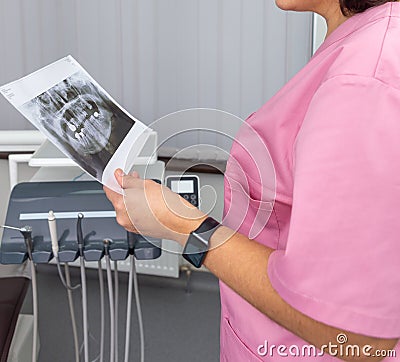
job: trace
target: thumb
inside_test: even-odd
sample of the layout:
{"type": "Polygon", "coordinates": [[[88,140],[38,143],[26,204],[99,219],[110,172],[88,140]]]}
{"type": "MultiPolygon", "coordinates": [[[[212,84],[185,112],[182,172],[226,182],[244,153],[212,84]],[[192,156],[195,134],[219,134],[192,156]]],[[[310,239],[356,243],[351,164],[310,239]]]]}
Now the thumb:
{"type": "Polygon", "coordinates": [[[117,169],[114,173],[117,182],[122,189],[138,187],[142,185],[143,181],[142,179],[141,181],[139,174],[136,172],[126,175],[123,171],[122,169],[117,169]]]}
{"type": "Polygon", "coordinates": [[[119,168],[115,170],[114,175],[117,182],[122,189],[123,183],[123,178],[125,175],[125,174],[122,169],[119,168]]]}

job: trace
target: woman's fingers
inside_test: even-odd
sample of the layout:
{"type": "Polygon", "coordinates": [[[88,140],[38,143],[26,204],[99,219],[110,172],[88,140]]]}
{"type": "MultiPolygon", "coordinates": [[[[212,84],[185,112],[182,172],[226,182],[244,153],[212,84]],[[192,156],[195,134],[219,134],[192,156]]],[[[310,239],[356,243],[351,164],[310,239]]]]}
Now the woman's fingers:
{"type": "Polygon", "coordinates": [[[117,169],[114,173],[116,179],[120,187],[124,189],[138,187],[143,185],[143,181],[139,176],[138,172],[134,171],[131,173],[127,175],[121,170],[123,169],[117,169]]]}
{"type": "Polygon", "coordinates": [[[107,197],[111,202],[113,204],[114,204],[114,200],[118,200],[117,199],[122,196],[120,194],[105,186],[103,186],[103,189],[107,197]]]}
{"type": "Polygon", "coordinates": [[[135,171],[130,174],[126,175],[122,169],[116,169],[114,173],[116,180],[123,190],[127,190],[124,196],[104,186],[104,190],[108,199],[110,200],[114,207],[116,212],[116,219],[118,223],[123,227],[129,231],[138,233],[138,231],[133,224],[127,208],[126,200],[127,194],[131,195],[133,191],[133,193],[139,192],[139,194],[134,198],[136,201],[140,198],[136,197],[140,195],[140,190],[143,189],[143,180],[139,178],[139,174],[135,171]]]}
{"type": "Polygon", "coordinates": [[[169,189],[151,180],[142,180],[136,171],[126,176],[120,168],[115,171],[115,176],[118,183],[124,190],[124,195],[119,194],[110,190],[105,187],[106,194],[112,203],[116,211],[117,222],[127,230],[158,238],[181,241],[183,234],[185,241],[187,234],[196,229],[198,225],[206,215],[169,189]]]}
{"type": "Polygon", "coordinates": [[[104,186],[103,188],[105,192],[107,197],[112,204],[116,212],[116,219],[119,224],[127,230],[133,232],[137,233],[138,232],[132,223],[130,218],[128,214],[124,199],[124,197],[118,193],[104,186]]]}

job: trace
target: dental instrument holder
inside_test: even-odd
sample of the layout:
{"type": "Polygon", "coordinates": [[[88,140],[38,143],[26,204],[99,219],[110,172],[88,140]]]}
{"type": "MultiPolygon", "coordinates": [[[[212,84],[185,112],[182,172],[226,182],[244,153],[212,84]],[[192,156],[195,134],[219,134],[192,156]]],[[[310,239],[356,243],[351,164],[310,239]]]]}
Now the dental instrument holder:
{"type": "Polygon", "coordinates": [[[32,227],[28,226],[25,226],[21,228],[20,231],[24,239],[24,240],[28,255],[28,257],[33,249],[32,231],[32,227]]]}
{"type": "MultiPolygon", "coordinates": [[[[127,232],[127,236],[129,251],[129,253],[134,255],[137,260],[151,260],[156,259],[161,256],[161,246],[158,241],[158,239],[151,238],[142,236],[143,235],[127,232]]],[[[151,179],[155,182],[161,184],[161,181],[156,179],[151,179]]]]}
{"type": "MultiPolygon", "coordinates": [[[[58,256],[60,262],[73,262],[79,257],[79,246],[77,242],[76,222],[79,212],[84,215],[82,222],[83,237],[82,250],[85,261],[99,261],[104,255],[104,246],[103,242],[105,238],[113,240],[109,247],[110,260],[125,260],[132,251],[128,243],[126,231],[116,222],[114,208],[106,197],[101,184],[96,181],[72,181],[70,182],[29,182],[16,185],[11,194],[5,224],[19,227],[28,223],[32,228],[32,258],[35,263],[48,263],[53,257],[48,221],[48,211],[53,209],[57,220],[57,226],[59,238],[59,251],[58,256]]],[[[0,249],[0,264],[22,264],[28,256],[24,238],[20,232],[10,229],[4,229],[0,249]]],[[[140,235],[134,234],[129,238],[134,239],[133,253],[137,259],[144,260],[157,259],[161,254],[161,239],[144,238],[140,235]]]]}
{"type": "Polygon", "coordinates": [[[83,256],[84,241],[83,240],[82,221],[82,220],[84,216],[82,213],[78,213],[77,228],[77,239],[79,254],[81,256],[83,256]]]}

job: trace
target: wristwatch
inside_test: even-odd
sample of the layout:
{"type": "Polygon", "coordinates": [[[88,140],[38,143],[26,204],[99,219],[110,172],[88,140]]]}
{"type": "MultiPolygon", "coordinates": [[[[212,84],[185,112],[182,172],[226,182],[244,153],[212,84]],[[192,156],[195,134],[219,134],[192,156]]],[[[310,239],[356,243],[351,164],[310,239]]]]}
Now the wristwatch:
{"type": "Polygon", "coordinates": [[[194,266],[197,268],[201,267],[204,261],[206,255],[209,249],[209,241],[212,235],[221,225],[220,223],[211,217],[207,217],[200,225],[197,229],[191,232],[183,250],[183,257],[194,266]]]}

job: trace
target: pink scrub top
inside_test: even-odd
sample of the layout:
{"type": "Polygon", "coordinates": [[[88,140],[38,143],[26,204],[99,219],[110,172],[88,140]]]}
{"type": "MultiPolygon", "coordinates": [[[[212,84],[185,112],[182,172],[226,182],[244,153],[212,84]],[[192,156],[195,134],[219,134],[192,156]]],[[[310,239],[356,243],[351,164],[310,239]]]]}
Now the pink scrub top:
{"type": "MultiPolygon", "coordinates": [[[[285,301],[304,314],[325,324],[356,333],[383,338],[400,338],[400,3],[391,2],[351,17],[331,34],[306,66],[257,112],[250,116],[246,123],[252,127],[268,148],[269,154],[261,147],[254,147],[254,134],[241,130],[232,148],[225,179],[225,225],[237,227],[237,214],[243,213],[243,200],[247,199],[246,211],[238,231],[274,249],[270,258],[267,272],[274,288],[285,301]],[[272,211],[270,207],[271,185],[276,184],[276,196],[272,211]],[[267,166],[269,157],[273,160],[276,178],[267,166]]],[[[298,360],[323,361],[338,360],[331,356],[298,356],[297,348],[308,344],[258,311],[221,282],[221,361],[229,362],[298,360]],[[266,354],[271,345],[284,345],[279,352],[276,348],[266,354]]],[[[400,348],[396,345],[397,356],[384,359],[390,361],[400,361],[400,348]]]]}

